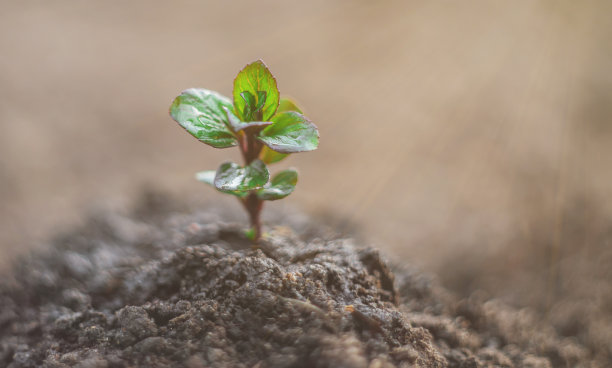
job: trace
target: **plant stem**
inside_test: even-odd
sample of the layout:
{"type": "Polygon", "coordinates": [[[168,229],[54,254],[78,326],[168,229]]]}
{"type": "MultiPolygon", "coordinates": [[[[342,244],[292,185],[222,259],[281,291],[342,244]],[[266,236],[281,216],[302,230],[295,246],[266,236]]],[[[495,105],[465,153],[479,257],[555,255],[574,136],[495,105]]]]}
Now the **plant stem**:
{"type": "MultiPolygon", "coordinates": [[[[251,191],[245,199],[241,199],[241,202],[245,208],[249,215],[250,223],[251,227],[254,231],[253,243],[257,243],[261,236],[261,225],[260,214],[263,206],[263,202],[257,195],[255,191],[251,191]]],[[[253,131],[249,131],[249,129],[245,129],[244,134],[245,144],[240,144],[240,148],[242,152],[245,161],[245,165],[248,165],[258,158],[263,147],[261,143],[255,139],[255,135],[253,131]]]]}
{"type": "Polygon", "coordinates": [[[263,205],[263,201],[259,199],[256,193],[252,192],[246,198],[243,202],[247,211],[249,215],[250,223],[251,227],[254,231],[253,242],[257,243],[261,236],[261,224],[260,215],[263,205]]]}

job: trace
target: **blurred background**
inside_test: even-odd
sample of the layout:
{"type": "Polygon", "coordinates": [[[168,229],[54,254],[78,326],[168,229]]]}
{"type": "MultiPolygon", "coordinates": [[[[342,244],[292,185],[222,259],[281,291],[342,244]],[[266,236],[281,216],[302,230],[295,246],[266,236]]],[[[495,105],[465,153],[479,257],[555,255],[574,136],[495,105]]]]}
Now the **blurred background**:
{"type": "MultiPolygon", "coordinates": [[[[552,314],[551,300],[589,300],[587,318],[612,311],[612,69],[612,1],[480,1],[458,2],[404,1],[59,1],[2,1],[0,7],[0,258],[6,266],[14,256],[54,234],[81,222],[88,208],[98,205],[128,207],[146,184],[186,197],[219,198],[219,194],[193,179],[194,172],[217,167],[224,159],[240,159],[236,150],[217,150],[199,143],[177,126],[167,114],[172,99],[186,87],[203,87],[231,95],[233,77],[246,64],[261,57],[276,75],[281,93],[294,98],[321,130],[321,145],[318,151],[293,156],[283,165],[299,167],[301,175],[297,191],[287,200],[269,207],[293,205],[313,215],[328,218],[340,228],[357,227],[366,243],[378,246],[397,262],[409,262],[436,274],[445,285],[462,295],[479,289],[519,306],[531,306],[552,314]]],[[[239,209],[233,197],[218,199],[239,209]]]]}

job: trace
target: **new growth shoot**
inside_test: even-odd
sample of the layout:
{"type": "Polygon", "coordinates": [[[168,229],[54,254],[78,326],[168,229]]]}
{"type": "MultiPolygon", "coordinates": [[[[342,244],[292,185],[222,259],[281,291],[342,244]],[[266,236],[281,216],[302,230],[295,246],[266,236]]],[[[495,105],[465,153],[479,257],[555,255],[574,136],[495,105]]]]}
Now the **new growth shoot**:
{"type": "Polygon", "coordinates": [[[200,141],[215,148],[226,148],[238,146],[243,157],[243,165],[232,162],[222,163],[217,170],[203,171],[196,174],[197,179],[214,187],[220,192],[236,196],[248,214],[251,227],[247,234],[252,241],[257,242],[261,236],[261,221],[260,216],[264,201],[280,200],[292,193],[297,182],[297,171],[290,169],[281,171],[271,178],[267,165],[276,163],[286,158],[289,154],[314,150],[318,147],[319,137],[317,127],[305,117],[294,103],[287,99],[280,98],[276,80],[264,63],[260,59],[244,67],[234,79],[233,100],[210,90],[194,88],[183,91],[173,102],[170,108],[170,116],[189,133],[200,141]]]}

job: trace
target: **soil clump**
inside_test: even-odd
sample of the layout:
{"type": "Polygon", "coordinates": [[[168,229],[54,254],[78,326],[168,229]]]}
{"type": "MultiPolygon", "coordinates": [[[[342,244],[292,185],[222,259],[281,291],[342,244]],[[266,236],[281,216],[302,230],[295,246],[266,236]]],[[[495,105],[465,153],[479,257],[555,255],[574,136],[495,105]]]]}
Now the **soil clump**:
{"type": "Polygon", "coordinates": [[[271,230],[259,248],[253,248],[243,236],[239,225],[222,220],[218,210],[179,211],[166,199],[152,196],[128,216],[104,212],[94,216],[82,228],[55,239],[46,251],[33,254],[19,261],[0,287],[0,366],[5,367],[261,367],[532,367],[603,367],[606,363],[575,339],[563,337],[527,309],[516,310],[494,300],[485,300],[477,294],[462,300],[438,285],[435,279],[407,265],[389,264],[376,249],[359,246],[353,240],[331,236],[330,230],[299,215],[278,214],[276,221],[285,225],[271,230]]]}

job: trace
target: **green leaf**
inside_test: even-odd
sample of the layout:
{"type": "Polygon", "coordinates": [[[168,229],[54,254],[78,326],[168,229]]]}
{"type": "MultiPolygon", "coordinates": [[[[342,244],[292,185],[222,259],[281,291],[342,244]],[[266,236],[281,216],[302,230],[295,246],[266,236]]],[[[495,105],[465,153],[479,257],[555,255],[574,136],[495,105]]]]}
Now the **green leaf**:
{"type": "Polygon", "coordinates": [[[243,114],[244,120],[249,121],[255,120],[264,114],[261,111],[265,104],[267,97],[267,93],[264,91],[257,91],[257,97],[256,97],[248,91],[245,91],[240,94],[245,103],[243,114]]]}
{"type": "Polygon", "coordinates": [[[294,111],[299,113],[303,113],[301,109],[295,104],[295,102],[288,98],[281,98],[279,104],[279,106],[276,112],[277,113],[290,111],[294,111]]]}
{"type": "Polygon", "coordinates": [[[250,228],[245,230],[244,231],[244,235],[251,241],[255,241],[255,237],[256,231],[255,233],[255,228],[250,228]]]}
{"type": "Polygon", "coordinates": [[[248,91],[244,91],[240,93],[240,97],[244,100],[245,104],[243,112],[245,119],[251,117],[253,113],[256,109],[257,100],[255,96],[248,91]]]}
{"type": "Polygon", "coordinates": [[[316,149],[318,147],[319,139],[318,131],[315,125],[309,121],[302,115],[296,112],[284,112],[274,116],[272,119],[273,124],[262,130],[258,137],[259,140],[275,151],[282,153],[289,153],[309,151],[316,149]]]}
{"type": "MultiPolygon", "coordinates": [[[[279,153],[264,145],[261,152],[259,157],[263,162],[267,164],[271,164],[279,162],[289,156],[289,154],[279,153]]],[[[301,109],[296,105],[294,101],[288,98],[281,98],[279,104],[276,114],[283,112],[292,111],[302,113],[301,109]]]]}
{"type": "Polygon", "coordinates": [[[274,177],[268,185],[258,191],[257,194],[260,199],[269,201],[281,199],[292,193],[297,183],[298,176],[297,171],[290,169],[279,172],[274,177]]]}
{"type": "Polygon", "coordinates": [[[235,109],[238,116],[241,120],[246,121],[256,120],[267,121],[273,116],[277,109],[279,102],[279,95],[276,80],[263,62],[259,60],[248,65],[240,71],[234,81],[233,97],[235,109]]]}
{"type": "Polygon", "coordinates": [[[210,185],[214,187],[214,180],[216,173],[216,171],[212,170],[206,170],[208,171],[203,171],[196,173],[196,178],[197,180],[205,183],[210,185]]]}
{"type": "Polygon", "coordinates": [[[204,143],[217,148],[225,148],[234,146],[238,144],[237,140],[227,126],[227,116],[223,108],[233,109],[231,101],[227,98],[213,91],[193,88],[184,91],[174,100],[170,108],[170,115],[176,121],[193,136],[204,143]]]}
{"type": "Polygon", "coordinates": [[[241,121],[232,111],[224,107],[227,117],[228,122],[230,127],[234,132],[238,132],[245,129],[253,127],[260,127],[262,128],[269,125],[274,124],[271,122],[263,122],[259,121],[245,122],[241,121]]]}
{"type": "MultiPolygon", "coordinates": [[[[204,171],[196,173],[196,180],[200,181],[215,187],[214,180],[216,175],[216,171],[212,170],[207,170],[209,171],[204,171]]],[[[234,195],[240,198],[246,197],[250,193],[246,192],[224,190],[218,190],[221,192],[228,194],[234,195]]]]}
{"type": "Polygon", "coordinates": [[[276,163],[284,159],[290,155],[288,154],[280,153],[273,150],[267,146],[264,145],[260,153],[259,157],[265,164],[269,164],[276,163]]]}
{"type": "Polygon", "coordinates": [[[256,160],[245,167],[242,167],[235,163],[231,162],[227,162],[223,164],[218,168],[214,181],[214,186],[221,191],[238,191],[243,192],[262,188],[269,181],[269,172],[264,163],[260,160],[256,160]]]}
{"type": "Polygon", "coordinates": [[[267,99],[267,92],[265,91],[257,91],[257,103],[253,111],[256,113],[263,109],[264,106],[267,99]]]}

